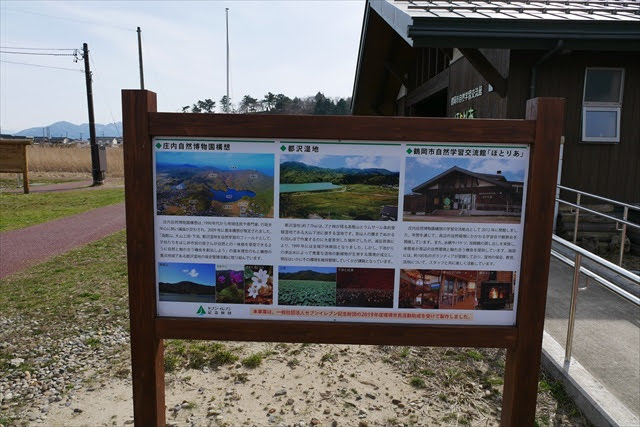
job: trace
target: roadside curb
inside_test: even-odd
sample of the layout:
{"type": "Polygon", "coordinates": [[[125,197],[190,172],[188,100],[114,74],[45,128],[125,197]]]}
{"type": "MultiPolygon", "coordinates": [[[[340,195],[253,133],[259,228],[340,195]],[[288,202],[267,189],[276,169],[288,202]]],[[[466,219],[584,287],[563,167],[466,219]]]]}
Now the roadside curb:
{"type": "Polygon", "coordinates": [[[545,331],[543,338],[542,364],[545,369],[553,378],[562,382],[568,394],[590,422],[597,426],[619,426],[623,427],[640,426],[640,420],[596,379],[578,362],[573,358],[568,366],[564,364],[564,349],[552,336],[545,331]]]}

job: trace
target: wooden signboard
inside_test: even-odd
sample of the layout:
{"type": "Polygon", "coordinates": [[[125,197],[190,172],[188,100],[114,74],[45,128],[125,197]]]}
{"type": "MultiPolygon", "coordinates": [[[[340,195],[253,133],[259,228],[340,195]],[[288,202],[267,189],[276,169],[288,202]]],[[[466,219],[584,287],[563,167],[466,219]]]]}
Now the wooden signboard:
{"type": "Polygon", "coordinates": [[[0,172],[5,173],[23,173],[23,186],[25,195],[29,193],[28,170],[28,163],[27,159],[26,146],[31,144],[31,140],[25,139],[0,139],[0,172]]]}
{"type": "Polygon", "coordinates": [[[528,101],[526,120],[499,120],[383,117],[181,114],[156,112],[156,95],[150,91],[128,90],[122,91],[134,414],[138,425],[165,425],[163,346],[164,338],[421,346],[492,347],[507,348],[502,417],[502,425],[532,425],[534,420],[544,318],[559,147],[563,124],[564,99],[542,98],[528,101]],[[301,280],[322,281],[325,292],[320,300],[297,299],[291,283],[301,280]]]}

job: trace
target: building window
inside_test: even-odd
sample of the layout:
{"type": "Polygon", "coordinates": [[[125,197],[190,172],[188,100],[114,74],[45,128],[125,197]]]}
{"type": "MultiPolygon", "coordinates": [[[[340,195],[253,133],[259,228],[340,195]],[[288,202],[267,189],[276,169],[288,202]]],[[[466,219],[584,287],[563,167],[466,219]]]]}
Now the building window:
{"type": "Polygon", "coordinates": [[[620,142],[620,121],[624,76],[624,68],[587,68],[585,74],[585,80],[583,96],[582,121],[582,141],[591,142],[620,142]]]}

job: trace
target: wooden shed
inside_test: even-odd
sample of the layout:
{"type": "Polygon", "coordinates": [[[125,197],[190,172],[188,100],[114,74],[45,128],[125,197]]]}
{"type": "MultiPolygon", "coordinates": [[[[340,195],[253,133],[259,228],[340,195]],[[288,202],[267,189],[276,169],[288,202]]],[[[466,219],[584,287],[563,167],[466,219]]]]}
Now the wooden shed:
{"type": "Polygon", "coordinates": [[[526,99],[540,96],[566,98],[565,141],[561,183],[566,186],[630,203],[640,203],[640,15],[640,2],[622,0],[518,1],[369,0],[365,10],[352,103],[352,114],[476,118],[524,118],[526,99]]]}

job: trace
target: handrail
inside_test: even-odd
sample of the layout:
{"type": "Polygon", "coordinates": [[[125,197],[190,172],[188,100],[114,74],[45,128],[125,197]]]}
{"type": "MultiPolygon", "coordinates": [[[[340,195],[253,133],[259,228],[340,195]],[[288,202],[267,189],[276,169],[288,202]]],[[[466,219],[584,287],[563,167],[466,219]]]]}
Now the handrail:
{"type": "Polygon", "coordinates": [[[629,280],[639,285],[640,285],[640,276],[620,267],[617,265],[590,252],[570,242],[555,235],[552,235],[552,240],[568,248],[584,257],[589,259],[607,268],[629,280]]]}
{"type": "Polygon", "coordinates": [[[612,220],[630,226],[634,228],[640,229],[640,224],[637,224],[612,216],[587,208],[583,205],[579,205],[557,198],[556,197],[556,201],[560,202],[579,209],[582,211],[586,211],[612,220]]]}
{"type": "MultiPolygon", "coordinates": [[[[580,272],[585,275],[590,277],[609,290],[614,293],[637,306],[640,306],[640,298],[625,290],[608,280],[588,269],[580,265],[580,272]]],[[[558,252],[552,250],[551,255],[563,263],[575,268],[575,261],[574,261],[558,252]]]]}
{"type": "Polygon", "coordinates": [[[579,219],[580,211],[583,210],[591,213],[611,220],[615,222],[616,231],[620,231],[620,245],[618,261],[618,265],[622,266],[625,248],[625,242],[627,231],[627,226],[640,230],[640,224],[636,224],[628,220],[629,209],[640,211],[640,205],[637,206],[599,196],[593,194],[563,186],[558,183],[556,191],[556,207],[555,214],[557,214],[559,203],[565,204],[575,208],[575,215],[573,235],[573,244],[577,241],[579,219]],[[618,205],[624,208],[622,218],[619,218],[596,211],[581,205],[581,195],[618,205]],[[576,193],[576,204],[560,199],[559,194],[559,190],[563,190],[576,193]],[[618,228],[618,224],[622,224],[621,228],[618,228]]]}
{"type": "Polygon", "coordinates": [[[640,307],[640,298],[625,290],[613,283],[585,268],[581,266],[583,256],[587,258],[640,285],[640,276],[621,268],[614,264],[591,253],[557,236],[552,235],[552,239],[559,244],[574,251],[575,255],[575,261],[572,261],[567,257],[551,249],[551,255],[558,259],[564,263],[573,266],[574,270],[573,276],[567,332],[565,350],[565,362],[570,363],[571,357],[577,305],[578,286],[581,273],[593,278],[599,283],[609,290],[628,301],[640,307]]]}
{"type": "Polygon", "coordinates": [[[559,189],[574,192],[586,196],[610,203],[616,204],[621,206],[630,208],[631,209],[640,211],[640,206],[629,204],[600,196],[589,193],[579,190],[574,189],[560,185],[556,185],[559,189]]]}

